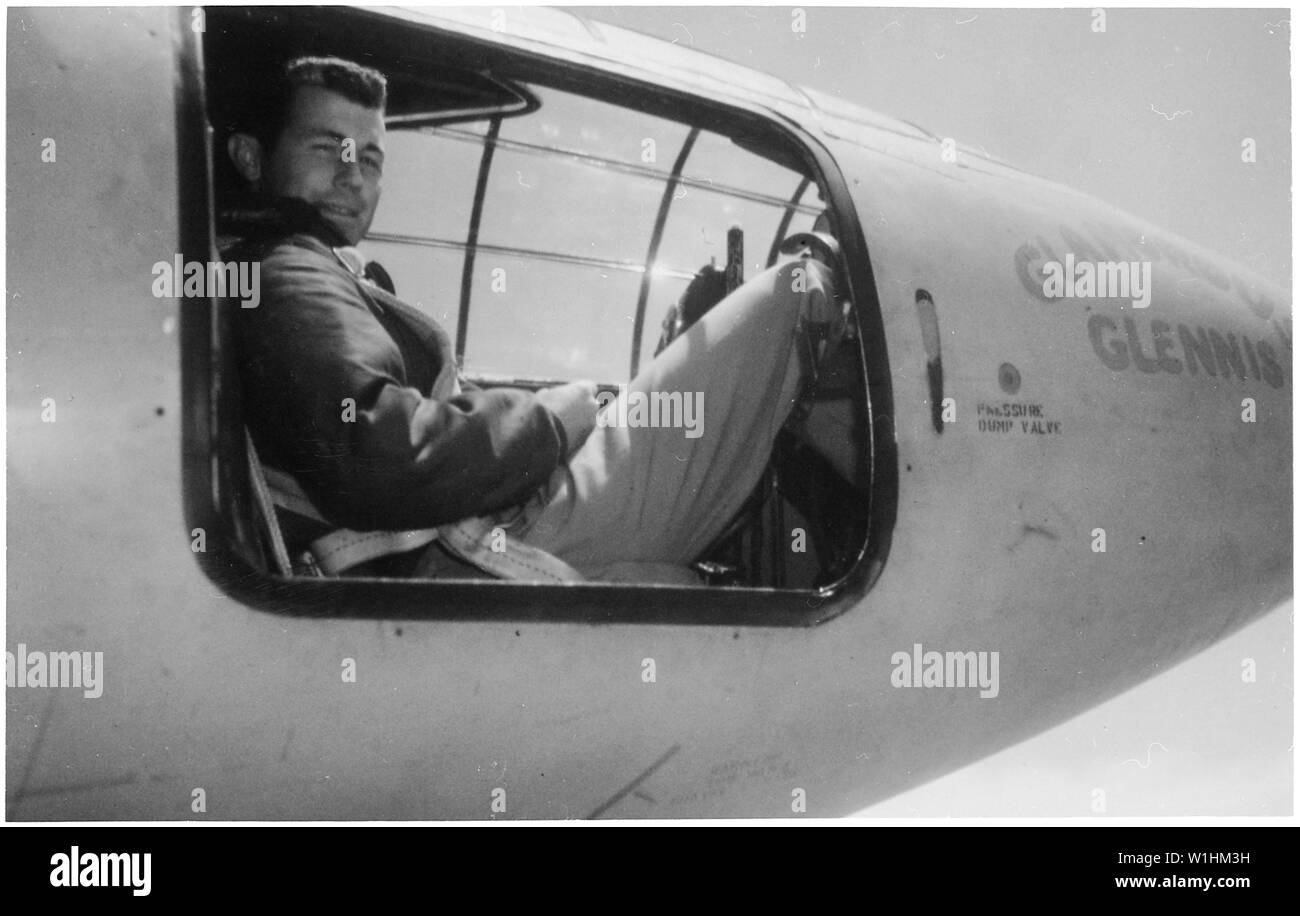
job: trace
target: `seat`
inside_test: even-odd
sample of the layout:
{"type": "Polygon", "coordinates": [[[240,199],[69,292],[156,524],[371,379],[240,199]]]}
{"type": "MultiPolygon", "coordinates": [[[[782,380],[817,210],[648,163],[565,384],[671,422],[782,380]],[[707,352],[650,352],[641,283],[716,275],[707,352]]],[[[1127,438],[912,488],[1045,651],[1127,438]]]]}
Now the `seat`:
{"type": "MultiPolygon", "coordinates": [[[[245,438],[248,468],[257,516],[258,530],[270,560],[269,567],[284,577],[294,576],[298,571],[291,560],[279,521],[275,504],[266,475],[250,433],[245,428],[245,438]]],[[[324,576],[315,561],[300,563],[301,572],[315,576],[324,576]]],[[[311,558],[309,552],[303,560],[311,558]]]]}

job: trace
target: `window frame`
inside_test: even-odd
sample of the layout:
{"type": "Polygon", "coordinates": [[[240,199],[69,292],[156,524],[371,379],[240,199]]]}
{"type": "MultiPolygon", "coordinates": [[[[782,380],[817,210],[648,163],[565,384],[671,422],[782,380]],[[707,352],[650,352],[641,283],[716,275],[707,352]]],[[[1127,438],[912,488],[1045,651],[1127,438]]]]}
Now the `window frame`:
{"type": "MultiPolygon", "coordinates": [[[[818,186],[822,188],[844,253],[850,291],[861,332],[861,367],[867,383],[867,426],[871,449],[870,517],[866,541],[851,569],[835,583],[815,589],[604,583],[539,584],[501,580],[438,580],[282,577],[263,572],[249,558],[249,545],[260,542],[252,526],[254,500],[242,436],[229,433],[243,426],[232,341],[234,316],[228,305],[210,299],[187,302],[180,319],[182,394],[182,480],[186,536],[202,528],[206,548],[195,555],[206,576],[244,605],[290,616],[381,619],[684,624],[715,626],[816,626],[857,605],[881,575],[889,550],[898,504],[898,471],[891,384],[880,307],[864,234],[843,175],[826,147],[796,122],[752,103],[707,98],[606,70],[428,25],[383,19],[374,11],[333,12],[372,20],[368,25],[443,44],[458,54],[470,55],[500,75],[662,115],[687,125],[704,124],[723,136],[759,133],[776,137],[800,156],[818,186]]],[[[186,260],[216,260],[212,139],[207,120],[202,35],[190,29],[190,11],[177,9],[175,21],[179,249],[186,260]]]]}

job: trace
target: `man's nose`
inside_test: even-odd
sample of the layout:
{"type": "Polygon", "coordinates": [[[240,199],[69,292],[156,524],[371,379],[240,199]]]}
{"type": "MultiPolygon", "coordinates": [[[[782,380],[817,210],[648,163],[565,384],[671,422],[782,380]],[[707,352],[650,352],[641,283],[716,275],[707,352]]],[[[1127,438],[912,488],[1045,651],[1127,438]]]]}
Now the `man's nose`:
{"type": "Polygon", "coordinates": [[[362,186],[364,182],[359,163],[352,161],[348,161],[346,157],[341,157],[336,170],[335,181],[339,186],[358,188],[362,186]]]}

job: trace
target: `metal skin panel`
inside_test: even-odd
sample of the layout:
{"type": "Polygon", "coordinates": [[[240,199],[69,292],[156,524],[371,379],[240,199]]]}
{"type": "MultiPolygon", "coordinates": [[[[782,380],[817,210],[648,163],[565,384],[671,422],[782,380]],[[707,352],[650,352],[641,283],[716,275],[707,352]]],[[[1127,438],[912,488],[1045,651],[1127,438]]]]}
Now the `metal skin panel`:
{"type": "Polygon", "coordinates": [[[899,511],[889,563],[864,605],[871,611],[857,648],[881,671],[892,652],[912,647],[999,650],[1003,687],[997,700],[965,702],[960,714],[923,690],[878,691],[870,705],[873,732],[906,734],[906,752],[884,749],[883,773],[916,764],[917,744],[927,745],[921,759],[944,760],[960,749],[1001,746],[1009,734],[1025,737],[1155,674],[1271,609],[1291,595],[1291,375],[1289,297],[1226,261],[1101,204],[1051,185],[942,164],[937,141],[908,153],[929,161],[920,169],[899,156],[837,149],[871,245],[893,372],[900,473],[899,511]],[[1271,345],[1279,368],[1276,387],[1263,379],[1191,375],[1178,345],[1163,354],[1182,363],[1181,371],[1113,369],[1100,360],[1089,335],[1092,315],[1108,316],[1119,330],[1102,334],[1104,345],[1127,340],[1123,319],[1133,318],[1144,356],[1154,357],[1153,322],[1209,328],[1271,345]],[[1017,252],[1034,245],[1047,260],[1089,245],[1108,256],[1153,260],[1154,297],[1144,311],[1109,300],[1043,301],[1019,274],[1017,252]],[[956,417],[938,433],[932,422],[927,350],[915,290],[924,288],[935,303],[943,368],[943,396],[954,398],[956,417]],[[1023,431],[1033,417],[1011,419],[1008,431],[981,429],[981,406],[1009,404],[1040,406],[1042,434],[1023,431]],[[1020,385],[1013,395],[1000,384],[1003,364],[1014,366],[1020,385]],[[1258,423],[1242,423],[1243,397],[1258,402],[1258,423]],[[1107,553],[1092,552],[1094,528],[1107,531],[1107,553]]]}
{"type": "MultiPolygon", "coordinates": [[[[491,818],[790,816],[792,789],[806,789],[808,815],[841,815],[979,758],[1120,692],[1240,626],[1291,594],[1291,375],[1289,298],[1220,260],[1080,196],[984,163],[941,163],[935,142],[806,116],[843,170],[872,253],[894,388],[901,500],[888,564],[864,601],[814,628],[296,618],[243,607],[213,585],[195,561],[181,506],[178,301],[151,297],[151,265],[177,253],[174,111],[179,18],[167,9],[9,11],[8,208],[8,648],[103,650],[106,686],[99,700],[72,690],[7,690],[7,810],[10,819],[491,818]],[[1285,384],[1105,366],[1088,337],[1089,308],[1118,320],[1136,313],[1106,302],[1042,302],[1018,277],[1016,251],[1033,244],[1064,257],[1063,227],[1099,245],[1132,252],[1135,234],[1161,244],[1154,301],[1135,321],[1150,356],[1152,319],[1206,327],[1274,345],[1285,384]],[[892,688],[890,655],[919,642],[930,648],[1000,651],[1000,696],[892,688]],[[926,335],[915,290],[929,292],[953,422],[934,428],[926,335]],[[1035,404],[1060,433],[982,432],[978,404],[1035,404]],[[1223,292],[1173,262],[1185,251],[1268,297],[1284,327],[1255,316],[1239,292],[1223,292]],[[1242,425],[1240,400],[1258,400],[1259,423],[1242,425]],[[40,162],[40,139],[57,139],[57,163],[40,162]],[[1003,389],[1003,362],[1020,375],[1015,396],[1003,389]],[[1107,553],[1090,551],[1094,527],[1107,529],[1107,553]],[[56,398],[57,422],[41,422],[43,397],[56,398]],[[357,684],[341,682],[343,660],[356,660],[357,684]],[[206,790],[207,813],[191,812],[193,789],[206,790]],[[507,791],[506,813],[490,810],[495,787],[507,791]],[[656,683],[642,682],[643,659],[655,660],[656,683]]],[[[684,73],[674,58],[658,70],[621,69],[710,92],[713,82],[684,73]]]]}

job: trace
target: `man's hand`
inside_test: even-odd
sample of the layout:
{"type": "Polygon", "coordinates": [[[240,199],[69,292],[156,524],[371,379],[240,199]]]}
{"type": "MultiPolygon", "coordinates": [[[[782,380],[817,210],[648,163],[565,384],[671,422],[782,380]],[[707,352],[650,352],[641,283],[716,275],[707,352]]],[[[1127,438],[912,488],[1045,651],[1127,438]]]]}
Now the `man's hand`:
{"type": "Polygon", "coordinates": [[[584,444],[594,428],[598,407],[596,400],[597,385],[593,382],[581,380],[537,391],[537,399],[558,418],[565,431],[569,458],[584,444]]]}

